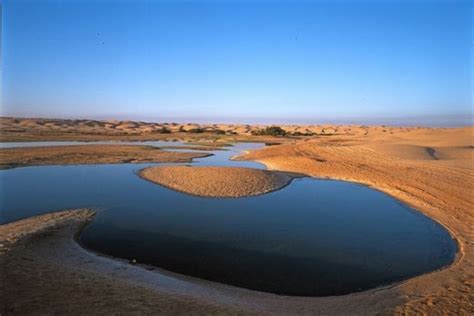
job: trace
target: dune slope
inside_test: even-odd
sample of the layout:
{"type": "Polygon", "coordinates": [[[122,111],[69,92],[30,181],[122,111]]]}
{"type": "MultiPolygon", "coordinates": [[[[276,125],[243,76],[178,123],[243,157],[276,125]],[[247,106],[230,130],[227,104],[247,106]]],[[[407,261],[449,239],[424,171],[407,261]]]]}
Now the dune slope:
{"type": "Polygon", "coordinates": [[[303,173],[312,176],[340,179],[363,183],[381,190],[411,205],[444,225],[458,241],[460,248],[458,260],[455,264],[445,270],[416,278],[386,291],[387,295],[407,299],[406,303],[396,308],[397,313],[449,314],[466,315],[474,312],[474,196],[473,128],[434,130],[430,133],[416,130],[384,137],[379,132],[370,137],[334,137],[269,147],[248,153],[243,159],[255,160],[265,164],[269,169],[303,173]]]}

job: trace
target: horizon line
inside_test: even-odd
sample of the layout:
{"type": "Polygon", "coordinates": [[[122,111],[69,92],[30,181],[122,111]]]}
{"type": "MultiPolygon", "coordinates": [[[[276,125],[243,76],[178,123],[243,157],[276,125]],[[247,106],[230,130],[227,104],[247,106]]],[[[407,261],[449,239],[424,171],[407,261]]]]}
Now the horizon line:
{"type": "Polygon", "coordinates": [[[70,116],[51,116],[19,115],[17,116],[0,114],[1,118],[21,119],[82,120],[105,121],[127,121],[153,123],[205,124],[264,125],[274,125],[278,124],[283,125],[357,125],[380,126],[380,125],[401,127],[405,126],[434,127],[467,127],[474,126],[473,115],[463,115],[453,114],[449,115],[415,116],[395,117],[385,116],[341,118],[337,119],[322,118],[316,119],[288,118],[284,119],[280,118],[263,118],[259,117],[239,118],[220,118],[161,116],[148,116],[148,117],[128,115],[124,114],[87,116],[78,115],[70,116]]]}

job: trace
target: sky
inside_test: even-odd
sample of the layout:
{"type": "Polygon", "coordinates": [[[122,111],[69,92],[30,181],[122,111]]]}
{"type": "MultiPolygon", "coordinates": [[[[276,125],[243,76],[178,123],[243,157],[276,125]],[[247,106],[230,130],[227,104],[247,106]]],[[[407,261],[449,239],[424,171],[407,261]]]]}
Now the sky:
{"type": "Polygon", "coordinates": [[[265,123],[322,123],[326,122],[387,124],[452,125],[472,124],[473,95],[472,86],[473,5],[471,1],[452,0],[290,1],[178,1],[131,1],[92,0],[46,1],[3,0],[2,5],[2,83],[1,116],[64,118],[124,119],[150,121],[171,121],[265,123]]]}

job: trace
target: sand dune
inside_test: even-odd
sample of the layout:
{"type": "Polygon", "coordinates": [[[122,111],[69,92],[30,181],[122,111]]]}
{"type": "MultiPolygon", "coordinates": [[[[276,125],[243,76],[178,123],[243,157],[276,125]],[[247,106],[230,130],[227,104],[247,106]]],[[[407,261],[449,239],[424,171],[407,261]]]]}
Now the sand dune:
{"type": "MultiPolygon", "coordinates": [[[[107,120],[102,121],[92,120],[74,120],[31,118],[5,118],[0,118],[0,129],[3,133],[3,139],[30,139],[36,137],[62,138],[67,139],[76,138],[81,135],[84,137],[139,136],[146,140],[161,134],[164,127],[172,133],[187,133],[195,131],[212,134],[218,131],[222,131],[228,136],[236,135],[243,137],[249,137],[254,133],[268,126],[259,124],[208,124],[163,122],[159,123],[127,121],[107,120]]],[[[403,128],[357,126],[351,125],[343,126],[326,124],[322,125],[293,125],[280,125],[290,135],[295,134],[294,137],[325,135],[364,135],[384,133],[397,133],[402,132],[403,128]]],[[[169,135],[160,135],[164,137],[169,137],[169,135]]]]}
{"type": "Polygon", "coordinates": [[[435,149],[431,147],[414,145],[404,144],[395,144],[377,143],[372,144],[367,147],[377,152],[382,152],[387,155],[394,158],[398,159],[409,160],[434,160],[438,159],[436,154],[438,153],[435,149]]]}
{"type": "Polygon", "coordinates": [[[400,130],[395,134],[385,134],[384,138],[381,131],[376,132],[372,128],[372,136],[319,138],[303,142],[296,142],[269,147],[248,153],[244,158],[258,161],[267,165],[270,169],[302,173],[316,177],[325,177],[359,182],[381,190],[407,203],[443,224],[458,240],[460,247],[459,261],[448,269],[416,278],[384,292],[388,296],[393,295],[406,302],[396,308],[396,312],[402,314],[439,314],[466,315],[474,313],[474,168],[472,135],[474,128],[425,130],[413,128],[400,130]]]}

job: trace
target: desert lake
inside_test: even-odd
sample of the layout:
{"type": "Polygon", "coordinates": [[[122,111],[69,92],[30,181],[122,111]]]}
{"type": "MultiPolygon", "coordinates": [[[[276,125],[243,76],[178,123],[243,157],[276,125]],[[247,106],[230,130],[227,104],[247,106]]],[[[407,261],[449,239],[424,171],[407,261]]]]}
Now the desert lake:
{"type": "MultiPolygon", "coordinates": [[[[306,178],[295,179],[291,184],[277,191],[258,196],[238,198],[207,198],[188,195],[145,181],[136,175],[140,169],[158,164],[89,165],[26,167],[0,171],[1,224],[32,216],[62,209],[90,207],[99,210],[94,220],[84,228],[78,238],[83,246],[94,251],[150,265],[181,274],[255,290],[287,295],[310,296],[341,295],[386,285],[444,267],[454,260],[457,249],[456,243],[441,225],[382,192],[357,184],[341,181],[306,178]]],[[[264,168],[262,164],[246,161],[233,161],[228,158],[245,150],[259,148],[261,144],[239,143],[225,151],[213,151],[214,156],[196,159],[193,165],[225,166],[264,168]]]]}

